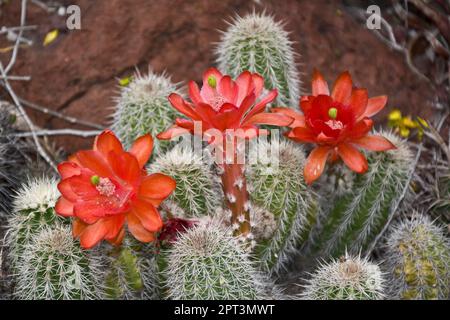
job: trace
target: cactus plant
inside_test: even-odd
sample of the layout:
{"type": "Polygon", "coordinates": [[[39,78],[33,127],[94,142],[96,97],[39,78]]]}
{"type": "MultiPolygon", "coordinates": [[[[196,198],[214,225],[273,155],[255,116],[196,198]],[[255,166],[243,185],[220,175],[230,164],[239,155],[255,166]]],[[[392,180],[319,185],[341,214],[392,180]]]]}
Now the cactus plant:
{"type": "Polygon", "coordinates": [[[166,253],[167,267],[163,270],[168,299],[190,299],[213,300],[242,299],[258,299],[263,298],[265,285],[261,280],[260,275],[249,258],[248,254],[237,239],[232,236],[229,231],[219,226],[217,222],[212,221],[208,223],[201,223],[179,235],[178,239],[166,253]]]}
{"type": "Polygon", "coordinates": [[[56,215],[54,211],[55,204],[59,196],[59,192],[56,186],[56,180],[52,178],[43,177],[31,179],[25,184],[21,188],[16,195],[13,204],[13,212],[8,219],[6,239],[6,244],[9,248],[8,252],[9,260],[14,269],[18,260],[23,258],[23,250],[29,243],[33,235],[37,234],[45,227],[64,223],[64,219],[56,215]]]}
{"type": "MultiPolygon", "coordinates": [[[[122,87],[120,97],[118,97],[112,124],[111,128],[115,132],[126,148],[129,148],[133,142],[139,137],[145,134],[149,133],[153,136],[162,131],[172,124],[178,114],[170,105],[167,99],[168,95],[173,92],[178,92],[178,86],[172,83],[170,79],[166,74],[158,75],[150,71],[147,75],[141,75],[138,71],[128,86],[122,87]]],[[[157,154],[168,149],[169,143],[164,141],[154,140],[154,153],[157,154]]]]}
{"type": "Polygon", "coordinates": [[[288,37],[288,33],[283,29],[283,25],[264,13],[259,14],[254,12],[244,17],[237,17],[230,25],[229,29],[223,33],[221,41],[216,49],[217,59],[220,71],[235,77],[245,70],[261,74],[265,80],[265,87],[268,89],[276,88],[278,91],[277,104],[294,107],[298,105],[300,82],[294,59],[295,55],[292,48],[292,43],[288,37]]]}
{"type": "Polygon", "coordinates": [[[44,228],[38,233],[33,235],[29,242],[25,244],[23,254],[24,258],[18,263],[17,282],[14,295],[21,299],[61,299],[65,300],[72,299],[96,299],[99,295],[99,286],[97,282],[99,274],[100,267],[95,259],[82,250],[78,243],[73,238],[70,226],[57,226],[44,228]]]}
{"type": "Polygon", "coordinates": [[[159,299],[158,268],[155,256],[155,249],[153,245],[140,243],[130,237],[126,237],[121,247],[112,249],[109,245],[104,245],[110,247],[105,251],[108,251],[106,276],[104,280],[105,293],[105,297],[109,299],[159,299]]]}
{"type": "Polygon", "coordinates": [[[312,195],[307,188],[303,178],[303,168],[305,160],[304,152],[301,147],[293,145],[290,141],[283,140],[279,142],[268,142],[262,141],[249,151],[249,160],[248,175],[250,184],[251,198],[254,203],[270,212],[274,215],[277,227],[271,238],[260,242],[256,250],[264,270],[274,273],[278,273],[284,269],[297,249],[307,238],[310,229],[315,217],[315,207],[312,195]]]}
{"type": "MultiPolygon", "coordinates": [[[[331,210],[320,214],[319,221],[313,231],[313,235],[308,247],[310,254],[319,255],[325,258],[330,257],[339,257],[347,250],[351,253],[355,254],[359,252],[370,252],[377,241],[383,233],[398,207],[408,188],[415,162],[412,152],[405,141],[399,139],[396,135],[387,132],[382,134],[395,144],[397,149],[381,153],[371,153],[368,158],[369,166],[368,172],[355,178],[352,192],[338,199],[331,210]]],[[[324,197],[321,202],[328,200],[324,197]]]]}
{"type": "Polygon", "coordinates": [[[189,147],[178,144],[173,149],[158,157],[149,168],[155,172],[160,172],[166,174],[176,180],[176,188],[173,194],[169,199],[173,201],[183,210],[186,217],[198,217],[206,214],[214,210],[219,204],[222,197],[222,193],[217,176],[213,175],[212,168],[202,156],[198,155],[189,147]]]}
{"type": "Polygon", "coordinates": [[[21,181],[25,176],[25,171],[27,167],[27,160],[25,156],[26,151],[29,149],[27,145],[18,139],[11,136],[14,132],[13,124],[16,120],[16,116],[8,111],[7,106],[3,106],[3,102],[0,102],[2,108],[4,108],[0,114],[0,216],[9,213],[11,210],[11,190],[15,190],[19,186],[21,181]]]}
{"type": "Polygon", "coordinates": [[[350,256],[346,254],[341,259],[322,264],[311,276],[304,287],[304,291],[300,294],[301,298],[309,300],[379,300],[384,298],[384,281],[382,273],[377,265],[370,262],[366,258],[362,258],[358,256],[350,256]]]}
{"type": "Polygon", "coordinates": [[[391,279],[390,296],[395,299],[448,299],[450,290],[450,244],[444,233],[443,228],[433,223],[429,217],[415,213],[410,219],[403,219],[392,226],[385,245],[385,264],[389,272],[391,279]]]}

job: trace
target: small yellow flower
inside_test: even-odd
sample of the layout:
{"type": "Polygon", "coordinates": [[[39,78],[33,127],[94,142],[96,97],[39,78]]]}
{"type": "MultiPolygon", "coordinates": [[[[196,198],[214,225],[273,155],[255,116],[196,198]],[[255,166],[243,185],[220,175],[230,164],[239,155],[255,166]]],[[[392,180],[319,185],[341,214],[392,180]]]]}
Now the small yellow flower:
{"type": "Polygon", "coordinates": [[[44,37],[43,45],[46,46],[55,41],[59,34],[59,30],[58,29],[54,29],[46,34],[45,39],[44,37]]]}
{"type": "Polygon", "coordinates": [[[388,118],[388,125],[393,128],[394,128],[397,133],[401,136],[405,138],[409,137],[412,129],[417,129],[417,136],[420,141],[423,136],[425,128],[428,128],[428,123],[423,119],[417,116],[417,120],[413,120],[411,116],[403,116],[400,110],[395,109],[389,113],[388,118]]]}
{"type": "Polygon", "coordinates": [[[389,113],[388,118],[389,121],[397,121],[401,119],[402,117],[401,111],[397,109],[395,109],[389,113]]]}

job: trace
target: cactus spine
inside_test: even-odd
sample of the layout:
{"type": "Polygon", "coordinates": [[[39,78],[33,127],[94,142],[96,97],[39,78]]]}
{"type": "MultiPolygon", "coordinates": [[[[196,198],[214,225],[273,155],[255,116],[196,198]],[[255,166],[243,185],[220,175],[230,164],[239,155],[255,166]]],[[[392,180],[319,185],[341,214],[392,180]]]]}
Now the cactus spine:
{"type": "MultiPolygon", "coordinates": [[[[167,99],[168,95],[173,92],[178,92],[178,86],[173,84],[168,76],[164,74],[160,75],[154,74],[150,70],[148,74],[143,76],[137,73],[129,85],[125,87],[122,87],[120,97],[117,98],[117,103],[113,118],[112,129],[123,143],[126,148],[129,148],[135,139],[145,134],[149,133],[153,136],[168,128],[174,121],[178,114],[176,110],[171,107],[167,99]]],[[[157,154],[167,149],[170,142],[161,141],[156,139],[154,142],[154,153],[157,154]]]]}
{"type": "Polygon", "coordinates": [[[61,299],[65,300],[72,299],[94,299],[98,297],[98,287],[96,276],[98,277],[98,266],[93,258],[88,256],[87,252],[82,250],[79,245],[73,238],[71,228],[67,226],[60,225],[52,228],[48,227],[43,229],[38,233],[32,236],[31,240],[24,246],[23,254],[24,258],[18,263],[17,282],[15,294],[19,299],[61,299]]]}
{"type": "Polygon", "coordinates": [[[229,231],[221,227],[216,222],[211,222],[198,225],[180,234],[177,241],[167,252],[167,267],[163,270],[168,299],[189,299],[212,300],[243,299],[258,299],[262,298],[264,286],[247,253],[238,241],[231,235],[229,231]]]}
{"type": "Polygon", "coordinates": [[[178,144],[171,150],[157,158],[149,169],[155,172],[161,172],[170,176],[176,180],[176,188],[173,194],[170,198],[183,210],[186,217],[197,217],[205,215],[215,210],[219,205],[222,195],[217,177],[213,175],[212,169],[205,159],[198,155],[189,147],[178,144]]]}
{"type": "Polygon", "coordinates": [[[322,214],[314,231],[314,236],[310,244],[310,253],[317,254],[325,258],[332,257],[338,257],[347,251],[356,255],[359,251],[370,252],[394,214],[408,187],[415,163],[412,153],[407,144],[392,133],[385,133],[384,135],[397,146],[396,150],[379,153],[371,153],[368,158],[369,164],[369,170],[364,174],[357,176],[353,184],[353,191],[337,200],[334,206],[330,211],[322,214]]]}
{"type": "Polygon", "coordinates": [[[256,249],[264,270],[274,273],[279,273],[291,259],[298,248],[308,236],[309,231],[315,218],[315,212],[311,194],[307,188],[303,178],[303,168],[305,159],[303,150],[289,141],[283,140],[278,143],[259,142],[251,149],[249,155],[249,179],[251,186],[251,195],[253,202],[269,211],[274,215],[277,226],[271,238],[260,243],[256,249]]]}
{"type": "Polygon", "coordinates": [[[6,243],[9,248],[8,256],[14,270],[18,260],[23,259],[23,253],[24,249],[30,242],[32,237],[37,234],[46,227],[64,223],[64,219],[55,214],[54,207],[59,195],[56,185],[56,180],[45,177],[34,179],[23,185],[16,195],[13,204],[13,213],[8,220],[6,243]]]}
{"type": "Polygon", "coordinates": [[[443,229],[432,222],[428,216],[414,214],[411,219],[400,221],[393,226],[387,238],[385,257],[387,267],[392,280],[392,284],[390,292],[393,299],[441,299],[445,300],[449,298],[450,284],[450,244],[444,233],[443,229]]]}
{"type": "Polygon", "coordinates": [[[307,282],[301,295],[302,299],[313,300],[378,300],[383,299],[383,282],[384,282],[380,268],[376,265],[371,263],[366,259],[362,259],[358,256],[352,257],[347,254],[339,260],[334,260],[329,263],[320,265],[316,271],[307,282]]]}
{"type": "Polygon", "coordinates": [[[277,104],[288,106],[298,106],[300,82],[298,73],[296,68],[292,43],[288,38],[288,34],[283,28],[282,24],[274,21],[272,17],[265,14],[252,13],[244,17],[237,17],[230,25],[229,29],[223,33],[221,41],[216,49],[217,59],[218,64],[221,71],[234,77],[238,76],[242,72],[247,70],[261,74],[266,81],[265,86],[268,89],[276,88],[278,91],[277,104]]]}

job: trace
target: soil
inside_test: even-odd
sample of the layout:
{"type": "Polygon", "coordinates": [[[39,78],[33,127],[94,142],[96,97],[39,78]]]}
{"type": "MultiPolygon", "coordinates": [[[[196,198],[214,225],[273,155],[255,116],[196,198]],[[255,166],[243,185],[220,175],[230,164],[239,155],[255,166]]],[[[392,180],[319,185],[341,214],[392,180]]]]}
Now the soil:
{"type": "MultiPolygon", "coordinates": [[[[341,1],[331,1],[261,0],[257,1],[239,0],[166,0],[71,0],[58,2],[65,4],[78,4],[81,9],[81,30],[67,31],[65,24],[66,17],[51,14],[32,3],[28,4],[27,24],[38,26],[37,30],[27,32],[26,36],[34,42],[34,46],[21,48],[12,75],[32,75],[31,82],[15,81],[13,86],[17,94],[24,99],[73,116],[108,126],[112,109],[119,89],[117,79],[133,74],[136,68],[145,73],[149,67],[158,72],[167,71],[175,82],[193,79],[199,81],[203,70],[214,64],[213,43],[220,40],[220,30],[225,30],[230,19],[237,14],[243,15],[254,10],[267,12],[274,15],[276,19],[284,21],[299,54],[298,67],[302,74],[303,92],[307,93],[313,68],[317,68],[332,82],[341,71],[350,70],[356,85],[366,87],[371,95],[388,94],[389,100],[388,107],[377,118],[382,121],[391,108],[399,108],[407,114],[418,115],[426,118],[432,115],[430,104],[434,93],[427,83],[420,79],[409,70],[402,55],[391,50],[361,23],[356,21],[346,11],[341,1]],[[58,38],[48,46],[43,46],[42,40],[51,29],[61,29],[58,38]]],[[[19,25],[20,1],[12,0],[0,7],[0,26],[15,26],[19,25]]],[[[74,137],[59,137],[54,140],[69,152],[90,146],[93,140],[74,137]]],[[[30,115],[39,126],[53,129],[72,127],[64,121],[30,111],[30,115]]],[[[9,59],[10,53],[0,53],[0,60],[4,63],[9,59]]],[[[0,48],[10,45],[2,36],[0,48]]],[[[3,91],[0,98],[7,97],[3,91]]]]}

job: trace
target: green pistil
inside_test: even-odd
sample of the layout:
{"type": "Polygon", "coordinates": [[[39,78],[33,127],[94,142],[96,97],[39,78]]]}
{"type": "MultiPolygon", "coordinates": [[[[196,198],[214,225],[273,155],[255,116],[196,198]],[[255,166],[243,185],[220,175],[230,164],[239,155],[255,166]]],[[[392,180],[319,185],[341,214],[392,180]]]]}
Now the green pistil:
{"type": "Polygon", "coordinates": [[[217,82],[216,78],[212,75],[210,75],[207,80],[209,86],[213,88],[216,88],[217,84],[217,82]]]}
{"type": "Polygon", "coordinates": [[[92,184],[96,186],[97,185],[100,183],[100,177],[97,175],[93,175],[90,180],[92,184]]]}
{"type": "Polygon", "coordinates": [[[337,117],[338,110],[335,108],[331,108],[328,110],[328,114],[331,119],[336,119],[337,117]]]}

